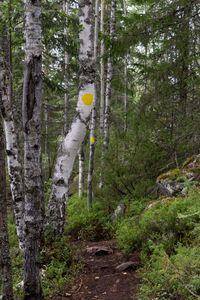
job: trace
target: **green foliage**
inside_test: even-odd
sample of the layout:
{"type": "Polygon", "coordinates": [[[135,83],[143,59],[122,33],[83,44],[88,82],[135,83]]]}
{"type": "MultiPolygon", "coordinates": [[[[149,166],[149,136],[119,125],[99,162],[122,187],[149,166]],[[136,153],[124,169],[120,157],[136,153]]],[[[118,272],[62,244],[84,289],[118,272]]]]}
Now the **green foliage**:
{"type": "Polygon", "coordinates": [[[154,250],[150,260],[146,264],[142,271],[142,284],[140,289],[139,298],[141,300],[150,300],[157,299],[161,300],[168,299],[166,300],[172,299],[189,300],[196,299],[200,299],[200,251],[199,247],[188,247],[178,246],[175,251],[175,255],[169,256],[161,246],[157,246],[154,250]]]}
{"type": "Polygon", "coordinates": [[[139,299],[144,300],[155,300],[176,299],[185,300],[200,299],[200,241],[199,237],[200,231],[200,189],[190,187],[188,196],[184,198],[166,198],[155,201],[142,211],[140,215],[132,216],[124,220],[119,223],[116,235],[117,240],[120,247],[125,254],[129,254],[136,249],[141,251],[141,257],[144,265],[140,273],[142,280],[139,292],[139,299]]]}
{"type": "Polygon", "coordinates": [[[130,254],[133,250],[137,249],[140,245],[140,231],[139,227],[134,220],[128,219],[126,219],[119,223],[116,232],[116,234],[118,245],[124,254],[126,255],[130,254]]]}
{"type": "Polygon", "coordinates": [[[162,244],[164,249],[168,254],[173,253],[177,243],[181,242],[185,244],[189,242],[189,233],[193,231],[195,227],[200,221],[200,191],[193,189],[187,198],[169,198],[158,200],[150,205],[150,207],[145,210],[138,219],[128,219],[120,224],[116,236],[120,246],[124,249],[129,249],[130,251],[135,249],[131,246],[140,244],[143,245],[143,250],[148,254],[152,252],[152,245],[162,244]],[[122,243],[122,235],[126,236],[128,235],[128,239],[125,238],[122,243]],[[134,243],[137,238],[138,243],[134,243]],[[130,234],[127,234],[130,230],[130,234]]]}
{"type": "Polygon", "coordinates": [[[43,264],[42,273],[43,273],[42,277],[42,281],[43,291],[45,296],[52,294],[62,293],[64,289],[66,289],[71,283],[73,278],[76,273],[81,267],[81,263],[74,254],[74,250],[71,247],[67,238],[63,237],[56,240],[52,243],[46,245],[43,250],[42,257],[42,266],[43,264]]]}
{"type": "MultiPolygon", "coordinates": [[[[65,237],[61,237],[57,240],[54,236],[54,241],[51,240],[51,242],[47,241],[43,249],[41,257],[42,270],[41,274],[43,290],[44,296],[53,295],[60,293],[65,289],[70,286],[75,275],[79,271],[82,266],[81,261],[76,257],[75,253],[75,249],[73,249],[69,243],[69,240],[65,237]]],[[[21,283],[23,279],[22,266],[23,265],[22,254],[19,248],[15,225],[13,221],[13,217],[11,212],[9,212],[8,217],[8,225],[9,235],[10,251],[12,263],[13,279],[14,292],[18,295],[18,299],[22,299],[23,292],[21,283]]],[[[1,286],[1,279],[0,281],[0,288],[1,286]]]]}
{"type": "Polygon", "coordinates": [[[95,202],[93,208],[89,211],[86,204],[87,203],[85,198],[78,198],[77,196],[73,196],[69,201],[67,213],[67,223],[66,232],[70,234],[73,238],[79,238],[85,240],[97,240],[103,238],[109,238],[112,234],[113,228],[111,224],[109,214],[105,213],[105,209],[99,202],[95,202]]]}

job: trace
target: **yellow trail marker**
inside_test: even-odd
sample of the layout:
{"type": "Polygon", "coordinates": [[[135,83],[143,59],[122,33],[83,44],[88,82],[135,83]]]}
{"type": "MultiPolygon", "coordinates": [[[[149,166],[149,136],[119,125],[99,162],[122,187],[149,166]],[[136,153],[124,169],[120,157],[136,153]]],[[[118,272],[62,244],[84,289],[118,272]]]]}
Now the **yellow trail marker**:
{"type": "Polygon", "coordinates": [[[90,142],[91,144],[95,144],[95,137],[93,136],[90,137],[90,142]]]}
{"type": "Polygon", "coordinates": [[[87,93],[82,96],[82,101],[85,105],[89,106],[92,105],[93,101],[93,94],[89,93],[87,93]]]}

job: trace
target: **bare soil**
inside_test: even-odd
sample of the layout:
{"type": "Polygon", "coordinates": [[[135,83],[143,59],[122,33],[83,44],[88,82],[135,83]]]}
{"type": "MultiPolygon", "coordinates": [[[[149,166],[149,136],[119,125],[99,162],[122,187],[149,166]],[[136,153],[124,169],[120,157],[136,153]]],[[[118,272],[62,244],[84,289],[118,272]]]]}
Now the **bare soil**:
{"type": "Polygon", "coordinates": [[[82,258],[84,265],[82,270],[75,279],[72,289],[62,296],[54,297],[53,300],[61,300],[65,299],[78,300],[137,300],[136,295],[139,282],[139,277],[137,271],[131,268],[120,272],[115,269],[122,263],[127,261],[132,261],[138,266],[140,262],[139,257],[137,253],[134,253],[126,259],[116,247],[115,241],[100,241],[98,242],[91,242],[85,243],[81,242],[75,243],[79,250],[78,251],[78,255],[82,258]],[[110,247],[113,250],[111,254],[94,255],[94,253],[88,253],[87,248],[90,247],[103,247],[110,247]]]}

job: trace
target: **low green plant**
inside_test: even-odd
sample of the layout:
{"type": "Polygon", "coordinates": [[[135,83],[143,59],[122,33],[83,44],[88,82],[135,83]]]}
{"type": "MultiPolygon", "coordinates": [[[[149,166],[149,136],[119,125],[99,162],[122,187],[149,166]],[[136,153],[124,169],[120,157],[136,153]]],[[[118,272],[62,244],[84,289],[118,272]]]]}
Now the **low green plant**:
{"type": "Polygon", "coordinates": [[[155,248],[151,257],[146,263],[144,267],[141,272],[142,278],[142,282],[139,293],[138,300],[153,300],[157,299],[162,300],[176,299],[185,300],[200,299],[200,251],[199,247],[186,247],[179,245],[176,249],[175,254],[171,256],[168,255],[161,245],[155,248]]]}
{"type": "Polygon", "coordinates": [[[78,198],[77,196],[73,196],[69,201],[67,212],[67,220],[66,233],[71,235],[74,239],[91,240],[98,240],[102,238],[110,238],[113,233],[113,227],[110,220],[110,216],[104,211],[104,207],[99,202],[95,202],[92,209],[89,210],[87,207],[87,203],[85,198],[78,198]]]}
{"type": "Polygon", "coordinates": [[[79,261],[74,253],[74,251],[69,243],[69,241],[66,237],[62,237],[46,245],[43,250],[42,257],[42,283],[44,296],[61,293],[70,285],[72,281],[74,276],[81,267],[82,265],[80,261],[79,261]]]}

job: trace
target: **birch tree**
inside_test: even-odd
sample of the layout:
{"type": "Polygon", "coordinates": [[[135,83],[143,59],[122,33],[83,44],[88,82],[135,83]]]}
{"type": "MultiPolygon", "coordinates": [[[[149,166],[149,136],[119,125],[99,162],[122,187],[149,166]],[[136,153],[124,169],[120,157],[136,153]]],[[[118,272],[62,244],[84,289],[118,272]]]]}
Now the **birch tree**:
{"type": "Polygon", "coordinates": [[[85,137],[87,127],[94,101],[95,85],[95,69],[93,47],[93,32],[92,28],[93,18],[93,6],[91,0],[79,0],[80,16],[80,24],[82,25],[82,29],[79,34],[80,43],[79,62],[80,66],[79,89],[78,101],[76,109],[76,115],[69,131],[59,148],[53,179],[52,193],[51,194],[48,206],[47,217],[47,224],[51,226],[52,230],[58,234],[62,234],[64,229],[65,213],[65,208],[68,191],[69,180],[75,159],[85,137]]]}
{"type": "MultiPolygon", "coordinates": [[[[6,149],[8,169],[10,179],[10,183],[13,203],[15,223],[16,224],[17,234],[21,248],[23,248],[23,216],[24,202],[23,191],[22,170],[22,166],[20,162],[19,156],[19,152],[17,134],[13,113],[12,98],[12,80],[11,78],[12,74],[11,70],[10,53],[10,49],[6,27],[2,25],[0,36],[0,50],[1,64],[0,68],[1,88],[0,108],[2,113],[5,136],[6,144],[6,149]]],[[[4,2],[0,1],[0,4],[4,2]]]]}
{"type": "MultiPolygon", "coordinates": [[[[9,300],[13,300],[12,274],[11,261],[10,257],[9,244],[8,234],[7,221],[7,214],[6,191],[6,182],[5,159],[5,154],[4,135],[2,121],[2,117],[0,113],[0,141],[1,139],[0,146],[0,268],[2,279],[2,288],[3,286],[2,295],[3,299],[9,300]]],[[[0,99],[2,96],[2,88],[0,82],[0,99]]],[[[0,64],[2,61],[2,56],[0,56],[0,64]]]]}
{"type": "Polygon", "coordinates": [[[40,0],[25,0],[25,37],[26,41],[25,50],[26,55],[25,60],[24,86],[23,97],[23,115],[24,137],[24,184],[25,202],[24,225],[25,233],[24,266],[24,285],[25,299],[38,300],[42,298],[42,294],[39,273],[40,267],[39,254],[41,239],[42,225],[42,200],[43,196],[42,191],[41,168],[40,162],[41,158],[40,154],[41,150],[40,138],[41,130],[41,109],[42,75],[42,53],[41,30],[41,5],[40,0]]]}
{"type": "Polygon", "coordinates": [[[78,196],[81,197],[82,197],[84,189],[84,162],[85,158],[83,144],[80,149],[78,154],[79,164],[79,172],[78,189],[78,196]]]}

